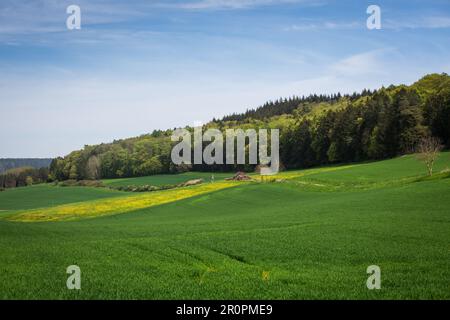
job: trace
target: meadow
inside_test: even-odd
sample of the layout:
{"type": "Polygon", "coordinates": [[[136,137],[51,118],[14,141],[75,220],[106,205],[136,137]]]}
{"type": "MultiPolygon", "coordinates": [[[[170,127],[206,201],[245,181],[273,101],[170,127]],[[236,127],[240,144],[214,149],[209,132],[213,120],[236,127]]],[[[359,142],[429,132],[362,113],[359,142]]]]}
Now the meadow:
{"type": "MultiPolygon", "coordinates": [[[[352,164],[282,172],[274,179],[250,182],[225,182],[220,179],[195,186],[140,194],[114,191],[106,188],[62,187],[43,185],[0,192],[0,299],[318,299],[450,299],[450,173],[450,152],[442,153],[436,165],[434,178],[425,178],[425,168],[412,155],[373,163],[352,164]],[[67,290],[66,285],[66,267],[75,264],[81,268],[82,276],[81,290],[67,290]],[[381,290],[368,290],[366,268],[375,264],[381,267],[381,290]]],[[[105,182],[111,184],[166,183],[199,177],[204,174],[190,173],[179,176],[158,176],[105,182]]]]}

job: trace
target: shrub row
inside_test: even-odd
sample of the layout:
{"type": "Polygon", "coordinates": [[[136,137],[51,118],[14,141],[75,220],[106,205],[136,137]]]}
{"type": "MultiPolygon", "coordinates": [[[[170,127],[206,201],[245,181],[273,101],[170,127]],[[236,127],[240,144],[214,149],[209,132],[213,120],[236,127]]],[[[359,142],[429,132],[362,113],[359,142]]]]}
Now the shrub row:
{"type": "Polygon", "coordinates": [[[80,181],[74,180],[64,180],[66,181],[58,182],[57,184],[58,186],[65,187],[79,186],[88,187],[105,187],[105,186],[101,181],[97,180],[78,180],[80,181]]]}
{"type": "Polygon", "coordinates": [[[143,185],[139,186],[133,185],[127,185],[129,186],[124,186],[112,187],[112,189],[129,192],[149,192],[163,190],[172,189],[178,187],[178,185],[165,185],[161,186],[143,185]]]}

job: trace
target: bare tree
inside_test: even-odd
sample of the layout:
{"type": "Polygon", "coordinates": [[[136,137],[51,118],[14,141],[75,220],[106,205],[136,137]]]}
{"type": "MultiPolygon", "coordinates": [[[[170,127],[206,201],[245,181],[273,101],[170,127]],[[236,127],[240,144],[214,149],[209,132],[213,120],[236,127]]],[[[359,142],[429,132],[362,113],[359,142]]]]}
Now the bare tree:
{"type": "Polygon", "coordinates": [[[421,139],[417,146],[417,158],[421,161],[426,165],[429,176],[432,176],[433,172],[433,167],[435,162],[439,155],[439,153],[443,147],[440,142],[439,138],[428,136],[421,139]]]}
{"type": "Polygon", "coordinates": [[[100,175],[100,165],[101,167],[100,159],[96,156],[94,155],[89,158],[86,166],[86,170],[88,179],[95,180],[99,179],[100,175]]]}

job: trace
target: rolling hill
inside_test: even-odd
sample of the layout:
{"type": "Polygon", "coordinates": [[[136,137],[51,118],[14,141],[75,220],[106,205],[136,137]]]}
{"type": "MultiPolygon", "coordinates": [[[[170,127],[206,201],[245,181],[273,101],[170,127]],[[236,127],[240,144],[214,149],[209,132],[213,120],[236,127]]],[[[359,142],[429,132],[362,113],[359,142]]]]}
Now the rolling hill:
{"type": "MultiPolygon", "coordinates": [[[[193,187],[140,194],[82,187],[62,187],[46,185],[14,189],[0,193],[0,219],[0,297],[4,299],[318,299],[450,299],[448,288],[450,225],[448,192],[450,188],[450,153],[441,154],[436,166],[436,175],[427,179],[425,168],[412,155],[385,161],[333,166],[303,170],[286,171],[270,181],[232,182],[232,187],[222,188],[222,179],[193,187]],[[66,290],[66,266],[77,264],[82,270],[82,291],[66,290]],[[371,291],[366,288],[366,267],[373,264],[381,266],[383,289],[371,291]],[[101,211],[89,210],[89,216],[77,215],[68,220],[58,218],[68,207],[79,213],[85,208],[97,208],[101,211]],[[160,203],[141,203],[153,199],[160,203]],[[129,207],[121,208],[120,203],[128,203],[129,207]],[[167,201],[161,201],[161,195],[166,195],[167,201]]],[[[175,179],[170,175],[168,181],[175,179]]]]}

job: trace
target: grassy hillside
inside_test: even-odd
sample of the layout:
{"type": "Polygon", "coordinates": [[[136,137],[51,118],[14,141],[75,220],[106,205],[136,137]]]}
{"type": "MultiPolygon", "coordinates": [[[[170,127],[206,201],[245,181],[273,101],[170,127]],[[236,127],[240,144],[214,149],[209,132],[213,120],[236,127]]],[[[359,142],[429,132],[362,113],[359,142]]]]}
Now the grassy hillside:
{"type": "MultiPolygon", "coordinates": [[[[409,155],[393,159],[377,162],[373,162],[351,165],[341,170],[332,170],[315,172],[307,176],[307,179],[302,179],[311,183],[341,186],[345,189],[357,187],[380,187],[387,184],[398,184],[411,182],[420,177],[427,175],[426,168],[423,163],[419,162],[414,156],[409,155]]],[[[436,162],[434,168],[436,173],[443,172],[450,172],[450,152],[442,152],[436,162]]]]}
{"type": "MultiPolygon", "coordinates": [[[[421,181],[425,170],[411,155],[387,161],[284,172],[277,177],[278,182],[237,183],[233,188],[197,193],[156,206],[138,207],[125,213],[78,220],[54,222],[23,222],[9,221],[11,211],[0,220],[0,298],[147,299],[168,298],[200,299],[269,298],[281,299],[318,298],[376,298],[418,298],[449,299],[450,244],[450,196],[450,179],[448,174],[437,174],[435,179],[421,181]],[[82,273],[82,291],[66,290],[66,267],[73,264],[80,266],[82,273]],[[373,264],[381,266],[382,290],[369,291],[366,287],[366,267],[373,264]],[[338,190],[321,186],[343,183],[347,186],[338,190]],[[384,184],[379,182],[402,180],[401,184],[384,184]],[[370,184],[370,188],[357,188],[361,183],[370,184]]],[[[137,197],[158,197],[157,193],[144,194],[120,193],[120,198],[86,200],[79,205],[137,197]]],[[[444,170],[449,164],[449,153],[443,153],[436,171],[444,170]]],[[[24,209],[19,196],[16,203],[10,202],[7,209],[24,209]]],[[[32,187],[13,190],[18,192],[39,193],[41,189],[32,187]]],[[[161,191],[173,199],[183,189],[161,191]]],[[[36,207],[44,205],[43,201],[34,203],[36,207]]],[[[222,185],[222,181],[204,186],[222,185]]],[[[0,207],[4,206],[4,198],[0,198],[0,207]]],[[[56,211],[62,206],[47,208],[56,211]]],[[[33,210],[21,211],[33,215],[33,210]]]]}

